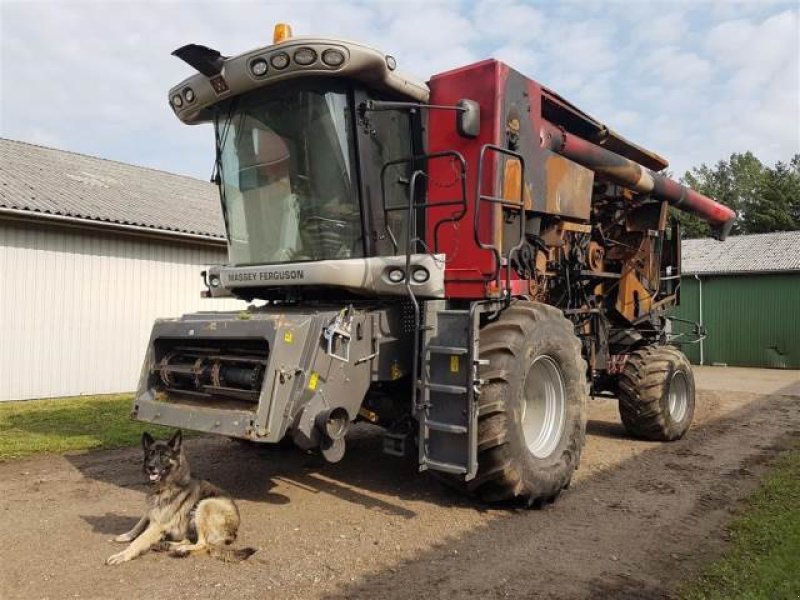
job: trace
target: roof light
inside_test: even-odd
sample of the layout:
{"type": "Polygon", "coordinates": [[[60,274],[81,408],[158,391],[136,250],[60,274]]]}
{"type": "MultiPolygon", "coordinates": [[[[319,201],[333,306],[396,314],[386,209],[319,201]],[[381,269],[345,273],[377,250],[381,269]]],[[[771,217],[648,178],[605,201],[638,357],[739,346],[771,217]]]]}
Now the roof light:
{"type": "Polygon", "coordinates": [[[280,70],[284,69],[289,65],[290,59],[288,54],[284,52],[280,52],[272,56],[270,60],[271,65],[276,69],[280,70]]]}
{"type": "Polygon", "coordinates": [[[183,101],[182,97],[178,94],[175,94],[172,99],[172,103],[174,107],[179,108],[183,105],[183,101]]]}
{"type": "Polygon", "coordinates": [[[192,103],[195,99],[195,95],[194,91],[190,88],[185,88],[183,92],[183,96],[187,103],[192,103]]]}
{"type": "Polygon", "coordinates": [[[274,28],[273,44],[277,44],[282,42],[292,37],[292,29],[290,25],[285,23],[277,23],[274,28]]]}
{"type": "Polygon", "coordinates": [[[253,75],[260,77],[265,75],[268,70],[268,66],[266,60],[259,58],[260,59],[253,60],[250,64],[250,69],[253,75]]]}
{"type": "Polygon", "coordinates": [[[327,65],[331,67],[337,67],[342,65],[345,61],[345,55],[341,51],[337,49],[329,48],[322,53],[322,61],[327,65]]]}
{"type": "Polygon", "coordinates": [[[390,71],[394,71],[395,70],[397,65],[396,60],[393,56],[389,55],[386,55],[385,60],[387,67],[390,71]]]}
{"type": "Polygon", "coordinates": [[[302,66],[306,66],[310,65],[316,61],[317,57],[316,53],[312,48],[304,47],[299,49],[295,52],[293,56],[294,60],[297,64],[302,66]]]}

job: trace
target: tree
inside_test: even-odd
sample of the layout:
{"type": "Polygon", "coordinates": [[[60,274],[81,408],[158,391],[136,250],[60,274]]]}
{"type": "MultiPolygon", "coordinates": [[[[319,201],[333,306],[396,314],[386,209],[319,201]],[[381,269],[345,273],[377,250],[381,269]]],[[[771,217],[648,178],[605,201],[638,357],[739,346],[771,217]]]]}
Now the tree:
{"type": "Polygon", "coordinates": [[[789,164],[778,162],[775,167],[765,169],[749,208],[743,216],[743,221],[748,233],[760,233],[778,231],[787,231],[800,229],[800,155],[795,155],[789,164]]]}

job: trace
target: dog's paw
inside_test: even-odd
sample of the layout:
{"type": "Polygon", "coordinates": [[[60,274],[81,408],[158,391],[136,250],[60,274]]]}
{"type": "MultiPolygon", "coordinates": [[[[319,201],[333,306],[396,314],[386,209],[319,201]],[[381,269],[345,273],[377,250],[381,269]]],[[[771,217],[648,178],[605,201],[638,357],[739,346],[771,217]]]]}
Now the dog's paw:
{"type": "Polygon", "coordinates": [[[115,537],[111,541],[119,543],[127,543],[133,541],[134,537],[130,532],[126,532],[115,537]]]}
{"type": "Polygon", "coordinates": [[[125,552],[120,552],[109,557],[105,562],[106,565],[115,565],[120,564],[129,560],[130,559],[125,552]]]}

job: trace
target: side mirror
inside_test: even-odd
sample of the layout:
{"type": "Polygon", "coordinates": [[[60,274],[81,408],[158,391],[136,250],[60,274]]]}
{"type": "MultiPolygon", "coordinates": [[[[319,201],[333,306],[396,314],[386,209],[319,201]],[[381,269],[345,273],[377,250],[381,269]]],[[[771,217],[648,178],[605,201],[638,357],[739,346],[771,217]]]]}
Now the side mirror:
{"type": "Polygon", "coordinates": [[[476,101],[468,99],[460,99],[457,104],[458,110],[456,114],[456,125],[458,133],[463,137],[472,138],[478,137],[480,130],[480,106],[476,101]]]}

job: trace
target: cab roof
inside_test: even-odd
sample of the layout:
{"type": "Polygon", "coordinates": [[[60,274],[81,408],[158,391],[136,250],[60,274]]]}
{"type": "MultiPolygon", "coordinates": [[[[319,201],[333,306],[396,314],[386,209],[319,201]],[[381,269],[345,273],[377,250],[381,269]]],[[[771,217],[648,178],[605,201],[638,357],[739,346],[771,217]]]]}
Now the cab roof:
{"type": "Polygon", "coordinates": [[[196,45],[184,46],[173,54],[193,54],[202,58],[205,51],[209,60],[186,61],[202,71],[186,79],[169,91],[169,103],[180,120],[187,124],[195,124],[212,120],[212,107],[221,101],[286,80],[309,76],[349,78],[360,82],[393,98],[422,102],[427,102],[430,93],[428,87],[424,82],[397,72],[394,58],[366,45],[351,41],[318,37],[304,36],[291,38],[276,44],[262,47],[231,57],[226,57],[213,50],[196,45]]]}

